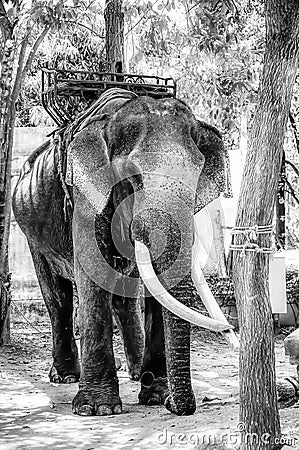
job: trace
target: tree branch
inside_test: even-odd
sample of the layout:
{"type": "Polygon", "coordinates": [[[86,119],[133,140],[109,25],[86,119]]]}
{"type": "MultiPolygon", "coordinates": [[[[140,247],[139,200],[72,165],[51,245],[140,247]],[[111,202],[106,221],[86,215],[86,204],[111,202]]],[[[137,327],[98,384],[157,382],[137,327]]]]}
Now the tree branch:
{"type": "Polygon", "coordinates": [[[292,197],[297,203],[299,206],[299,201],[298,197],[297,197],[295,192],[289,181],[286,178],[286,183],[289,189],[289,191],[288,191],[291,195],[292,197]]]}
{"type": "Polygon", "coordinates": [[[29,39],[28,36],[22,41],[18,60],[18,64],[16,73],[10,98],[11,103],[13,103],[16,101],[21,83],[22,78],[22,74],[24,63],[27,48],[29,39]]]}
{"type": "Polygon", "coordinates": [[[294,117],[290,110],[289,117],[289,119],[291,127],[292,128],[295,140],[297,151],[299,154],[299,140],[297,132],[296,122],[294,117]]]}
{"type": "Polygon", "coordinates": [[[32,64],[33,59],[40,45],[46,36],[50,29],[50,25],[47,25],[41,32],[37,38],[36,39],[30,51],[23,69],[22,80],[23,80],[26,75],[32,64]]]}
{"type": "Polygon", "coordinates": [[[96,36],[102,39],[105,39],[105,36],[98,33],[91,28],[84,24],[73,20],[66,20],[65,23],[70,24],[74,24],[86,29],[92,33],[96,36]]]}
{"type": "Polygon", "coordinates": [[[190,28],[190,25],[191,23],[192,29],[194,29],[194,25],[193,21],[191,17],[190,11],[188,5],[188,0],[183,0],[183,3],[185,10],[187,21],[187,28],[189,32],[190,28]],[[190,24],[189,23],[190,21],[190,24]]]}
{"type": "Polygon", "coordinates": [[[145,19],[149,12],[154,10],[152,9],[159,0],[156,0],[147,11],[145,11],[139,20],[126,32],[125,37],[131,33],[134,28],[144,19],[145,19]]]}
{"type": "Polygon", "coordinates": [[[291,168],[292,166],[292,168],[298,177],[299,177],[299,171],[295,165],[291,162],[287,160],[285,160],[286,165],[287,163],[291,168]]]}
{"type": "Polygon", "coordinates": [[[25,59],[25,53],[27,48],[28,42],[28,37],[23,41],[20,52],[18,68],[13,89],[11,96],[12,101],[16,101],[20,91],[20,87],[26,75],[32,64],[33,59],[41,43],[44,39],[50,28],[48,24],[41,32],[36,39],[32,47],[26,60],[25,59]]]}

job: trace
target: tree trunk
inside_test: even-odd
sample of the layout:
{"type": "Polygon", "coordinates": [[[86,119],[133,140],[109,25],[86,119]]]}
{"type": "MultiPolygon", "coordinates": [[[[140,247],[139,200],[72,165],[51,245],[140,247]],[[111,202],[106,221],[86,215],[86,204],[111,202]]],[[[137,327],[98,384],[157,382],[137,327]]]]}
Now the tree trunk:
{"type": "MultiPolygon", "coordinates": [[[[274,208],[282,159],[283,143],[290,107],[293,88],[298,67],[299,5],[298,0],[267,0],[265,9],[266,25],[266,47],[264,59],[264,66],[257,105],[249,139],[249,145],[239,199],[236,226],[243,227],[271,225],[273,221],[274,208]]],[[[276,395],[275,374],[275,364],[272,317],[270,304],[268,282],[269,254],[243,250],[234,252],[233,263],[233,274],[241,334],[240,363],[240,420],[242,424],[241,443],[241,450],[261,450],[281,448],[275,441],[281,434],[276,395]],[[271,436],[265,439],[265,433],[271,436]]],[[[271,247],[270,234],[258,234],[255,240],[252,233],[251,240],[263,247],[271,247]]],[[[236,235],[234,243],[241,245],[247,243],[244,235],[236,235]]]]}
{"type": "Polygon", "coordinates": [[[8,246],[10,222],[11,198],[11,167],[12,153],[13,131],[15,120],[15,110],[11,100],[13,66],[15,51],[14,43],[12,39],[8,39],[5,44],[2,61],[1,80],[1,90],[0,103],[1,107],[0,112],[0,345],[6,344],[10,342],[10,332],[9,309],[11,300],[10,281],[10,277],[8,261],[8,246]]]}
{"type": "Polygon", "coordinates": [[[124,15],[122,11],[122,0],[106,0],[105,10],[104,15],[105,19],[106,37],[106,62],[110,65],[111,71],[121,73],[125,71],[124,68],[124,15]]]}

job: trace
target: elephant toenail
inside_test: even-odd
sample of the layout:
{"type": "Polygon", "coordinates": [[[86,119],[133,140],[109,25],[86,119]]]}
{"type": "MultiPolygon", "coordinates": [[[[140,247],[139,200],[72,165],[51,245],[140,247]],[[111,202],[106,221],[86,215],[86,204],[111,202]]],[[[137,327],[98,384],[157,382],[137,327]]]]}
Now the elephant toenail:
{"type": "Polygon", "coordinates": [[[82,416],[92,416],[93,414],[93,408],[89,405],[84,405],[79,408],[78,409],[77,415],[78,414],[82,416]]]}
{"type": "Polygon", "coordinates": [[[54,375],[51,379],[50,381],[53,383],[57,384],[61,383],[62,379],[59,375],[54,375]]]}
{"type": "Polygon", "coordinates": [[[133,381],[139,381],[140,377],[140,374],[132,374],[131,379],[133,381]]]}
{"type": "Polygon", "coordinates": [[[169,395],[165,398],[164,403],[165,408],[169,409],[170,408],[171,400],[171,396],[169,395]]]}
{"type": "Polygon", "coordinates": [[[56,383],[56,384],[61,382],[62,380],[62,379],[59,375],[56,368],[54,367],[55,366],[51,367],[49,374],[50,382],[52,383],[56,383]]]}
{"type": "Polygon", "coordinates": [[[104,405],[100,405],[102,406],[99,406],[96,412],[96,415],[100,416],[104,416],[111,415],[112,413],[112,408],[110,406],[104,405]]]}
{"type": "Polygon", "coordinates": [[[69,384],[77,382],[77,380],[75,376],[73,375],[69,375],[65,377],[63,381],[64,381],[65,384],[69,384]]]}
{"type": "Polygon", "coordinates": [[[122,413],[122,409],[120,405],[116,405],[114,408],[114,414],[120,414],[122,413]]]}

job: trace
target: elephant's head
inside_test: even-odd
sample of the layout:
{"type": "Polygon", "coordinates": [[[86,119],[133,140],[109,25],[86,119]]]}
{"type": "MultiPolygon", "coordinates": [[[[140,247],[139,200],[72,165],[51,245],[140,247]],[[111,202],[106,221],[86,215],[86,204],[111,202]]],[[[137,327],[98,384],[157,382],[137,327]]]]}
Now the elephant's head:
{"type": "MultiPolygon", "coordinates": [[[[192,247],[194,240],[193,218],[194,214],[225,191],[227,182],[226,155],[220,134],[216,129],[196,120],[190,109],[184,102],[173,99],[156,100],[146,97],[137,97],[123,102],[115,108],[110,108],[109,115],[105,114],[79,132],[71,145],[70,154],[72,165],[72,182],[80,194],[84,212],[77,212],[83,221],[90,215],[87,205],[92,204],[99,216],[113,204],[115,219],[120,225],[123,239],[127,244],[124,254],[130,255],[129,247],[135,246],[136,255],[139,271],[151,293],[169,309],[185,319],[204,327],[220,331],[228,328],[227,325],[203,316],[178,303],[164,289],[176,294],[176,288],[191,270],[192,264],[192,247]]],[[[88,242],[83,240],[82,247],[87,253],[88,242]]],[[[93,254],[87,255],[87,260],[93,258],[93,254]]]]}

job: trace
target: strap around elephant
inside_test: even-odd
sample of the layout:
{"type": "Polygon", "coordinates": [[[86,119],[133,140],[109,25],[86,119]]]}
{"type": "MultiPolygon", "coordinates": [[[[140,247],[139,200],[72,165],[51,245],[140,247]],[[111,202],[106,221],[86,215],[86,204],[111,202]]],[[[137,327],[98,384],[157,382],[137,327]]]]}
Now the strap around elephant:
{"type": "Polygon", "coordinates": [[[93,122],[109,118],[113,114],[126,102],[139,96],[133,92],[118,88],[112,88],[103,93],[92,105],[81,113],[73,123],[66,127],[56,130],[53,136],[53,141],[58,154],[58,170],[65,196],[65,205],[64,209],[65,221],[69,220],[69,215],[68,211],[73,209],[70,191],[67,183],[66,176],[68,161],[67,149],[77,133],[82,130],[93,122]],[[115,101],[115,105],[111,105],[111,101],[115,101]]]}

